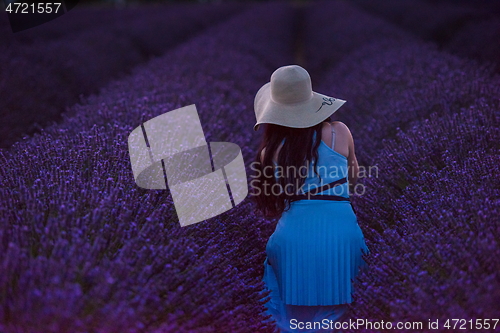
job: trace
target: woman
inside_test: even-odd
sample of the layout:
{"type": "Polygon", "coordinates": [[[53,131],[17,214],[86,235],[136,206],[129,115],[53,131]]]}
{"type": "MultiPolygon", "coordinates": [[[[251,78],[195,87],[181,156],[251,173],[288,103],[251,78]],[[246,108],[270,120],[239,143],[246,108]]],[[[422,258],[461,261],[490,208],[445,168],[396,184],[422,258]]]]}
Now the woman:
{"type": "Polygon", "coordinates": [[[257,121],[254,131],[262,124],[266,126],[262,142],[256,158],[256,176],[251,185],[252,193],[258,208],[266,217],[280,217],[275,230],[267,243],[264,278],[267,289],[272,291],[266,307],[282,332],[306,331],[310,332],[333,331],[335,321],[340,320],[352,298],[352,281],[356,276],[360,267],[365,265],[361,254],[369,252],[349,199],[349,185],[353,186],[357,179],[358,166],[351,134],[347,126],[340,122],[329,123],[330,116],[343,105],[345,101],[313,92],[310,77],[306,70],[299,66],[292,65],[279,68],[272,74],[270,82],[261,87],[255,98],[255,109],[257,121]]]}

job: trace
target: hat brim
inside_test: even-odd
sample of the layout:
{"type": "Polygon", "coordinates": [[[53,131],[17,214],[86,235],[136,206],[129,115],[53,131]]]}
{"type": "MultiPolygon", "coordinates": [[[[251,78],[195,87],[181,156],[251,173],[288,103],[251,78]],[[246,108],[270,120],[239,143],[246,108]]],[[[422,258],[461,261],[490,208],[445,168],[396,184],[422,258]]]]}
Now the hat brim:
{"type": "Polygon", "coordinates": [[[317,125],[337,111],[346,101],[336,98],[324,95],[313,91],[310,99],[306,101],[293,104],[281,104],[274,101],[271,96],[270,81],[260,88],[256,95],[254,102],[254,109],[257,121],[254,127],[254,131],[258,130],[260,124],[267,123],[280,125],[295,128],[305,128],[317,125]]]}

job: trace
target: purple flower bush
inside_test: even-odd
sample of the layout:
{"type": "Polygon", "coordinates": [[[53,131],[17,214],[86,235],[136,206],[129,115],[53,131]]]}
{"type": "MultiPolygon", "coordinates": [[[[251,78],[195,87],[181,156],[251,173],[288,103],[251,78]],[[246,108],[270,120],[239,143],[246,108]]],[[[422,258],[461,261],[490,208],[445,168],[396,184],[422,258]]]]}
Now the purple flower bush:
{"type": "MultiPolygon", "coordinates": [[[[356,208],[370,247],[375,253],[369,260],[371,269],[361,274],[354,307],[354,317],[390,321],[424,322],[424,331],[433,331],[426,327],[428,319],[438,319],[443,324],[450,318],[474,319],[497,318],[500,295],[500,281],[498,274],[500,267],[500,231],[499,227],[500,205],[500,184],[498,176],[500,161],[500,111],[482,102],[470,108],[440,117],[434,114],[405,133],[400,131],[397,138],[389,141],[377,158],[381,177],[366,179],[367,194],[356,199],[356,208]]],[[[439,331],[448,331],[441,325],[439,331]]]]}
{"type": "Polygon", "coordinates": [[[500,60],[499,62],[500,46],[497,40],[500,40],[500,15],[486,20],[474,21],[469,23],[455,33],[445,46],[447,50],[461,56],[476,59],[483,63],[492,63],[498,73],[500,70],[500,60]]]}
{"type": "Polygon", "coordinates": [[[399,129],[410,129],[412,122],[427,118],[431,113],[446,114],[456,112],[473,104],[482,97],[493,105],[499,105],[500,79],[486,68],[478,67],[467,61],[437,50],[431,45],[416,42],[395,43],[390,48],[384,43],[380,45],[373,43],[360,49],[329,72],[322,86],[349,101],[339,113],[353,128],[353,134],[363,144],[363,148],[359,153],[359,158],[367,164],[383,145],[383,140],[394,136],[399,129]],[[346,79],[340,81],[341,77],[346,79]]]}
{"type": "Polygon", "coordinates": [[[327,70],[343,59],[350,57],[350,53],[371,42],[376,38],[378,43],[390,46],[395,41],[402,41],[413,38],[412,36],[392,26],[383,20],[362,12],[346,2],[335,1],[333,6],[329,1],[322,1],[304,9],[304,51],[307,62],[307,69],[310,73],[313,85],[322,84],[327,74],[327,70]]]}
{"type": "Polygon", "coordinates": [[[474,20],[480,20],[491,15],[491,9],[486,2],[481,3],[433,2],[421,0],[404,0],[400,1],[396,0],[380,1],[356,0],[353,2],[361,8],[369,12],[382,17],[388,21],[398,25],[424,39],[433,40],[439,43],[446,42],[462,25],[474,20]]]}
{"type": "MultiPolygon", "coordinates": [[[[317,90],[349,101],[338,113],[341,120],[347,123],[353,132],[358,159],[364,167],[377,166],[378,174],[360,180],[367,191],[362,195],[352,197],[359,221],[372,251],[367,259],[371,268],[360,275],[350,318],[392,321],[421,321],[426,325],[429,319],[440,319],[442,325],[448,318],[495,318],[500,308],[494,305],[500,298],[498,272],[500,194],[498,177],[500,157],[500,119],[499,78],[489,69],[440,51],[434,46],[414,38],[401,39],[379,36],[380,21],[363,13],[340,11],[335,15],[323,3],[322,12],[333,24],[316,29],[319,37],[342,32],[342,40],[360,40],[356,47],[349,47],[345,56],[326,72],[317,90]],[[335,22],[343,21],[345,29],[341,32],[335,22]],[[364,26],[365,34],[358,33],[357,25],[364,26]]],[[[349,5],[331,2],[331,6],[337,8],[349,5]]],[[[310,45],[314,51],[321,45],[310,45]]]]}
{"type": "Polygon", "coordinates": [[[3,218],[0,227],[0,287],[1,291],[0,331],[12,332],[273,332],[274,325],[264,322],[262,281],[265,242],[272,232],[272,224],[254,215],[249,198],[234,209],[208,221],[181,228],[177,220],[171,197],[167,191],[144,190],[137,187],[133,178],[127,147],[127,135],[146,119],[195,102],[208,141],[231,141],[241,146],[245,161],[251,161],[257,144],[257,136],[248,125],[254,121],[253,96],[275,68],[291,61],[293,9],[283,3],[258,5],[222,24],[208,29],[201,35],[134,70],[131,76],[111,83],[97,96],[92,96],[68,110],[60,124],[54,124],[33,137],[18,142],[8,151],[0,152],[0,214],[3,218]]]}
{"type": "Polygon", "coordinates": [[[342,2],[333,2],[320,5],[321,11],[317,10],[316,20],[320,20],[327,16],[332,23],[310,31],[317,43],[309,43],[310,57],[314,59],[326,57],[313,51],[321,47],[323,40],[331,40],[330,36],[339,36],[338,39],[347,41],[345,56],[335,56],[342,53],[342,42],[338,43],[337,49],[332,57],[340,59],[329,69],[323,67],[323,79],[316,87],[320,91],[349,101],[337,113],[352,129],[354,137],[363,143],[363,149],[358,152],[359,158],[363,163],[370,164],[372,159],[383,145],[383,140],[394,136],[399,128],[404,129],[410,128],[413,121],[424,119],[434,112],[441,114],[451,113],[474,104],[476,100],[483,98],[494,105],[498,105],[500,93],[500,79],[487,66],[479,67],[475,63],[438,50],[434,44],[422,41],[400,31],[394,26],[386,24],[379,19],[357,10],[342,2]]]}
{"type": "Polygon", "coordinates": [[[500,24],[499,20],[500,6],[497,2],[487,1],[461,2],[451,1],[433,2],[418,0],[404,0],[378,1],[356,0],[355,4],[367,11],[380,16],[398,25],[419,37],[436,43],[447,51],[461,56],[475,59],[480,61],[494,63],[498,72],[499,66],[498,56],[499,52],[498,42],[500,35],[500,24]]]}
{"type": "Polygon", "coordinates": [[[78,102],[80,96],[95,93],[109,80],[129,71],[134,66],[164,52],[209,26],[227,18],[243,7],[238,4],[225,6],[205,5],[149,6],[119,10],[102,9],[102,11],[86,9],[81,10],[75,9],[55,20],[43,25],[15,34],[6,30],[6,40],[2,43],[8,48],[0,54],[0,93],[4,96],[0,101],[0,147],[8,147],[22,135],[32,133],[52,121],[60,119],[60,114],[65,108],[78,102]],[[64,32],[54,33],[56,29],[64,32]],[[85,25],[84,17],[88,19],[85,25]]]}
{"type": "Polygon", "coordinates": [[[141,10],[146,10],[142,7],[136,8],[124,8],[118,9],[111,6],[87,6],[80,4],[66,14],[61,16],[54,20],[45,23],[33,29],[24,30],[13,34],[7,14],[0,16],[0,27],[2,35],[1,45],[7,47],[16,46],[20,44],[31,44],[37,42],[55,40],[62,38],[66,38],[70,35],[78,34],[87,31],[95,29],[106,28],[111,22],[118,22],[122,20],[131,20],[138,15],[141,10]]]}

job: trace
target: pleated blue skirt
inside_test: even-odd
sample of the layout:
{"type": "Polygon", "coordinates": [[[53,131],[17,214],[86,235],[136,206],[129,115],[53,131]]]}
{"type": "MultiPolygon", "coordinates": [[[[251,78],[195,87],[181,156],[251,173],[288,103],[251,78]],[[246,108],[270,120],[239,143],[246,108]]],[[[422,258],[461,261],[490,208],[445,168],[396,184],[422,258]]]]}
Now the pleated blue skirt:
{"type": "Polygon", "coordinates": [[[271,291],[271,298],[266,305],[268,314],[272,315],[282,332],[296,332],[297,330],[287,330],[290,326],[290,320],[299,315],[310,320],[338,320],[346,309],[346,304],[352,302],[353,282],[360,269],[367,268],[361,254],[369,252],[352,207],[348,201],[302,200],[292,203],[289,211],[283,213],[266,246],[267,257],[264,263],[264,281],[267,289],[271,291]]]}

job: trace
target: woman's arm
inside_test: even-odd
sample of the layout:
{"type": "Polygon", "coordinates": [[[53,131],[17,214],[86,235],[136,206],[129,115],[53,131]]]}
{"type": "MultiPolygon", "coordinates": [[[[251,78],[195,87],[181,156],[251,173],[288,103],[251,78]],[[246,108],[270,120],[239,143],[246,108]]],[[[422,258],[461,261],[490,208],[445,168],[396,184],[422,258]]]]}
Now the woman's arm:
{"type": "Polygon", "coordinates": [[[352,194],[358,178],[359,167],[355,153],[354,141],[351,133],[348,127],[344,123],[337,121],[331,124],[335,126],[335,130],[339,139],[343,141],[340,148],[345,147],[343,144],[346,144],[347,148],[348,175],[349,183],[349,187],[352,194]]]}
{"type": "Polygon", "coordinates": [[[348,168],[348,173],[350,192],[353,193],[354,191],[354,187],[356,184],[358,179],[359,167],[357,159],[355,153],[354,141],[352,135],[350,131],[346,126],[348,132],[349,144],[348,168]]]}

